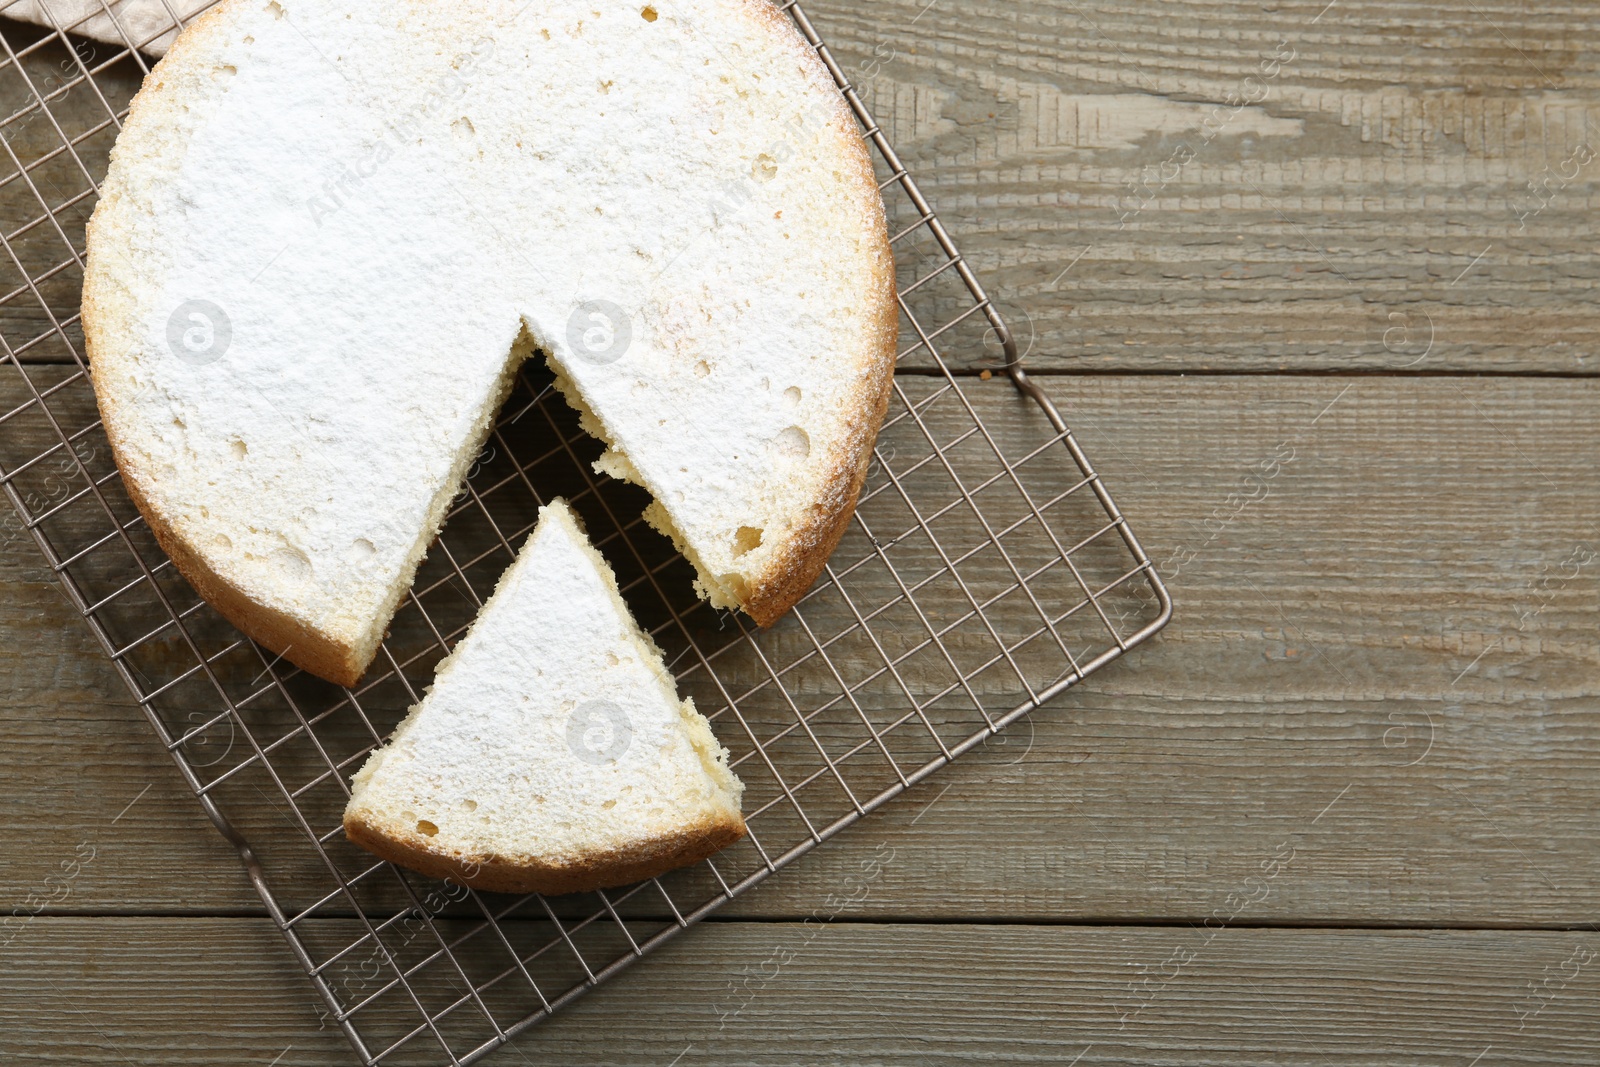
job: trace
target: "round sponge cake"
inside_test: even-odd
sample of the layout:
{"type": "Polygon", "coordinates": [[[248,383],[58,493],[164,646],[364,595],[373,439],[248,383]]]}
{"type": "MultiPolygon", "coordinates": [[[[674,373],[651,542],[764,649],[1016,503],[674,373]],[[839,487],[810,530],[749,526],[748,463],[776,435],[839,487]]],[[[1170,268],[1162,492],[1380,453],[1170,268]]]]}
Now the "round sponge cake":
{"type": "Polygon", "coordinates": [[[655,499],[646,515],[695,565],[701,595],[770,625],[815,580],[851,515],[891,385],[898,308],[881,198],[859,130],[817,55],[767,0],[652,0],[646,7],[544,0],[436,5],[414,0],[225,0],[183,33],[134,99],[90,226],[82,319],[102,418],[130,492],[180,571],[238,627],[298,666],[347,685],[364,672],[491,423],[521,359],[542,352],[587,429],[609,445],[597,468],[645,487],[655,499]]]}

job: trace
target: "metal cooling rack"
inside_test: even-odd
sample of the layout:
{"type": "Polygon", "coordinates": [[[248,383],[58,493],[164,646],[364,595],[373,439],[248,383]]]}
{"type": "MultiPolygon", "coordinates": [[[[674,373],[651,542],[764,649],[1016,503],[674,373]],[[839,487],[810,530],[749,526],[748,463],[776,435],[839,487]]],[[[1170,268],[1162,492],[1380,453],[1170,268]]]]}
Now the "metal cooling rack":
{"type": "Polygon", "coordinates": [[[0,28],[1,196],[28,222],[1,235],[0,296],[0,483],[18,515],[0,529],[4,543],[32,535],[218,829],[238,850],[256,890],[363,1064],[473,1062],[1162,628],[1171,602],[1136,539],[1051,401],[1024,372],[1010,331],[798,3],[785,8],[828,66],[875,148],[902,280],[901,371],[856,519],[819,583],[790,615],[765,633],[694,598],[689,565],[639,519],[643,492],[591,473],[600,446],[584,434],[541,368],[525,372],[366,680],[347,691],[293,670],[231,629],[178,577],[123,491],[93,405],[78,320],[83,230],[116,132],[149,62],[134,40],[116,48],[9,22],[0,28]],[[680,685],[707,714],[745,784],[749,837],[704,863],[625,890],[557,898],[491,896],[432,881],[380,862],[345,842],[339,825],[350,775],[414,702],[532,526],[539,503],[558,493],[572,501],[613,566],[636,616],[664,648],[680,685]],[[977,377],[986,342],[999,358],[988,361],[1037,406],[977,377]]]}

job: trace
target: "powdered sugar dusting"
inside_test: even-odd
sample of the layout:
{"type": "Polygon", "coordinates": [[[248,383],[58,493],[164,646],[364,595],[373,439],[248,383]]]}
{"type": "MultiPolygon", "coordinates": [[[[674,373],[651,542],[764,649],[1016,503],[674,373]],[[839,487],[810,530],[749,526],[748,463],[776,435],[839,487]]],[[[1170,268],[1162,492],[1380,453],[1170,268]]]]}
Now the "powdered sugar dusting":
{"type": "Polygon", "coordinates": [[[608,440],[660,502],[705,579],[738,584],[791,551],[816,503],[835,494],[840,454],[857,446],[863,381],[883,372],[882,294],[862,286],[886,261],[881,206],[853,124],[820,64],[776,11],[751,0],[654,4],[657,18],[581,3],[424,5],[366,2],[332,8],[228,1],[156,71],[166,86],[141,100],[122,135],[94,229],[88,285],[100,308],[86,317],[114,440],[168,526],[204,552],[222,536],[234,547],[210,562],[244,594],[353,644],[382,629],[398,585],[406,584],[499,389],[514,342],[525,330],[576,386],[608,440]],[[227,319],[227,350],[213,360],[181,359],[168,334],[175,313],[199,305],[227,319]],[[306,561],[305,581],[284,581],[284,552],[306,561]],[[765,531],[753,550],[736,537],[745,527],[765,531]]]}

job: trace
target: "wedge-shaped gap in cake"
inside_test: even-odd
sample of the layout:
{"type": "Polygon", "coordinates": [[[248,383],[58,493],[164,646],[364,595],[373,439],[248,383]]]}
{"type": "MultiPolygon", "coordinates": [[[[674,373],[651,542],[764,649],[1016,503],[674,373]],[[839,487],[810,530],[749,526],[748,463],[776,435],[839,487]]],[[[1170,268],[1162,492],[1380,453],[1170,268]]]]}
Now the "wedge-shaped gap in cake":
{"type": "Polygon", "coordinates": [[[487,600],[500,576],[510,565],[532,523],[520,520],[536,518],[538,511],[520,508],[500,514],[491,509],[489,500],[477,495],[469,483],[460,498],[463,502],[428,551],[430,559],[438,555],[449,575],[471,592],[473,601],[487,600]]]}
{"type": "Polygon", "coordinates": [[[465,483],[452,504],[456,510],[474,504],[483,508],[503,538],[513,540],[531,531],[537,519],[537,510],[553,493],[540,490],[529,474],[529,468],[537,466],[539,445],[528,431],[535,428],[538,420],[513,423],[508,412],[518,401],[521,390],[514,387],[511,396],[503,403],[492,430],[468,470],[465,483]]]}
{"type": "Polygon", "coordinates": [[[665,606],[672,588],[684,589],[692,578],[692,572],[684,564],[658,573],[651,589],[659,587],[666,596],[646,596],[637,616],[642,620],[652,618],[662,620],[646,629],[662,650],[664,662],[684,694],[692,694],[722,737],[722,729],[735,730],[736,723],[724,723],[724,711],[729,701],[734,700],[748,688],[752,653],[747,635],[730,612],[699,601],[678,612],[665,606]],[[652,603],[661,605],[657,610],[651,610],[652,603]]]}
{"type": "Polygon", "coordinates": [[[479,606],[487,600],[499,578],[514,558],[515,547],[508,547],[505,537],[482,506],[469,498],[429,547],[426,564],[428,580],[420,597],[428,604],[435,603],[428,596],[450,584],[465,602],[479,606]]]}
{"type": "Polygon", "coordinates": [[[677,669],[683,639],[681,631],[687,627],[702,633],[714,612],[693,593],[693,569],[664,536],[648,526],[640,516],[649,501],[649,495],[635,486],[590,473],[592,489],[576,507],[594,544],[612,566],[622,594],[640,627],[672,653],[668,656],[669,669],[677,669]]]}
{"type": "Polygon", "coordinates": [[[841,597],[832,575],[826,572],[824,578],[797,607],[775,626],[762,632],[758,640],[769,684],[782,684],[790,690],[794,702],[802,707],[814,703],[819,691],[825,691],[831,686],[829,680],[814,673],[828,640],[838,633],[843,620],[833,609],[841,597]]]}
{"type": "Polygon", "coordinates": [[[394,617],[372,668],[353,688],[358,692],[373,684],[373,673],[401,678],[412,697],[408,703],[415,703],[431,682],[437,665],[466,631],[480,604],[461,583],[447,563],[441,560],[431,574],[432,580],[420,593],[413,589],[402,602],[394,617]]]}
{"type": "MultiPolygon", "coordinates": [[[[554,389],[554,377],[537,355],[523,363],[512,389],[499,411],[487,444],[495,449],[496,455],[513,463],[516,474],[511,484],[520,484],[538,506],[559,495],[578,505],[592,481],[585,465],[598,457],[600,446],[579,426],[577,414],[554,389]]],[[[499,484],[498,476],[489,485],[499,484]]]]}
{"type": "Polygon", "coordinates": [[[632,511],[623,501],[649,499],[636,487],[591,474],[591,482],[598,490],[586,496],[585,525],[597,550],[604,551],[616,575],[620,592],[638,626],[660,648],[663,667],[682,695],[690,697],[707,717],[719,742],[736,747],[748,737],[732,719],[721,715],[731,696],[727,683],[737,669],[718,661],[731,652],[735,659],[749,661],[753,648],[748,642],[748,629],[726,609],[715,609],[692,593],[693,569],[673,548],[669,540],[639,519],[624,519],[632,511]]]}
{"type": "MultiPolygon", "coordinates": [[[[643,630],[662,648],[668,670],[681,676],[699,671],[709,678],[716,677],[708,662],[741,638],[741,629],[726,610],[716,609],[694,593],[696,571],[665,535],[653,528],[643,515],[651,500],[647,491],[591,467],[600,452],[594,440],[578,429],[561,425],[564,419],[575,424],[578,412],[567,408],[560,412],[548,410],[552,391],[543,388],[539,408],[544,411],[559,442],[554,451],[565,454],[571,462],[569,484],[583,486],[574,493],[572,507],[582,516],[593,543],[613,567],[623,596],[643,630]]],[[[713,706],[724,694],[701,692],[701,707],[713,706]]]]}

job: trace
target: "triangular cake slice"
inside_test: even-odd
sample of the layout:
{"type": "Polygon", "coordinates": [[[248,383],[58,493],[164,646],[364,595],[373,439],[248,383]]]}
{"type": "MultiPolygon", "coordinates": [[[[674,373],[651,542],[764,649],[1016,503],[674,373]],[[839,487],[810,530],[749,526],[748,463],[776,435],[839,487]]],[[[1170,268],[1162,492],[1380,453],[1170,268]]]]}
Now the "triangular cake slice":
{"type": "Polygon", "coordinates": [[[726,754],[689,698],[680,701],[657,646],[634,622],[620,596],[613,572],[585,536],[567,505],[559,499],[542,509],[537,527],[470,629],[439,667],[431,690],[355,776],[343,824],[349,839],[381,857],[424,873],[493,891],[563,893],[627,884],[703,858],[742,836],[741,784],[728,767],[726,754]]]}

